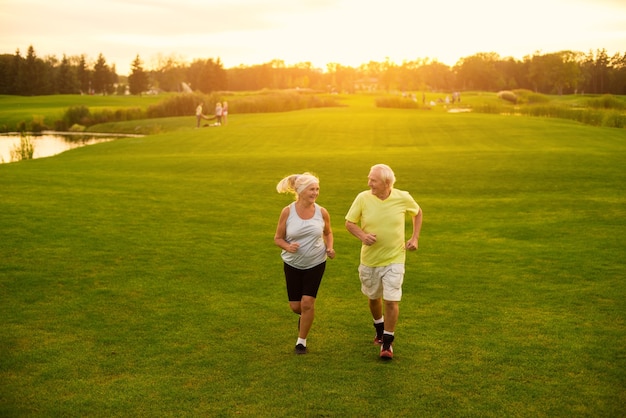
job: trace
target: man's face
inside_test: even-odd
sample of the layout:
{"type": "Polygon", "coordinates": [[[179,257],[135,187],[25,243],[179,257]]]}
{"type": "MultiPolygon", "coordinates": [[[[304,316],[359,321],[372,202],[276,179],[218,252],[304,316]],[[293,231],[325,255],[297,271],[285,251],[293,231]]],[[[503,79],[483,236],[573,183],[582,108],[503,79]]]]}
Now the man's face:
{"type": "Polygon", "coordinates": [[[381,178],[379,170],[372,170],[368,176],[368,187],[371,189],[373,194],[378,195],[385,191],[387,188],[386,184],[381,178]]]}

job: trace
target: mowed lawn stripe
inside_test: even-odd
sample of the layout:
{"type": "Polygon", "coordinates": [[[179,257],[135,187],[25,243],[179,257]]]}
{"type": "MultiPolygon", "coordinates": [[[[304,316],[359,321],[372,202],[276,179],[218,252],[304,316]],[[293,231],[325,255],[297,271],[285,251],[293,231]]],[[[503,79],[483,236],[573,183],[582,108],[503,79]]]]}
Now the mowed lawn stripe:
{"type": "Polygon", "coordinates": [[[193,117],[163,119],[164,133],[85,147],[50,158],[0,166],[0,229],[2,315],[0,412],[6,416],[40,415],[277,416],[619,416],[625,403],[625,326],[624,201],[626,134],[620,130],[593,128],[570,122],[503,116],[378,109],[365,99],[346,99],[346,107],[270,114],[232,115],[228,127],[194,129],[193,117]],[[409,255],[394,362],[381,365],[371,341],[373,328],[357,276],[359,243],[343,228],[343,217],[356,193],[365,189],[368,167],[382,161],[396,170],[398,188],[409,190],[424,209],[424,225],[419,252],[409,255]],[[293,357],[297,319],[288,309],[279,253],[272,240],[279,212],[291,197],[277,194],[274,186],[284,175],[308,169],[321,178],[320,203],[331,212],[338,258],[330,261],[321,287],[308,356],[293,357]]]}

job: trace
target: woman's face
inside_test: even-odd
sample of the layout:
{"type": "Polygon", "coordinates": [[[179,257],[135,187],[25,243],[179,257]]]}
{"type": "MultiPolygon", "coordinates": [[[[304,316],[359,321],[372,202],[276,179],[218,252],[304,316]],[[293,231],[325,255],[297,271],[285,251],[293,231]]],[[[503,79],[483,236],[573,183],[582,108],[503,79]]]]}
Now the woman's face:
{"type": "Polygon", "coordinates": [[[300,193],[299,197],[302,201],[309,202],[315,202],[317,198],[319,195],[320,189],[319,184],[315,183],[314,183],[310,185],[300,193]]]}

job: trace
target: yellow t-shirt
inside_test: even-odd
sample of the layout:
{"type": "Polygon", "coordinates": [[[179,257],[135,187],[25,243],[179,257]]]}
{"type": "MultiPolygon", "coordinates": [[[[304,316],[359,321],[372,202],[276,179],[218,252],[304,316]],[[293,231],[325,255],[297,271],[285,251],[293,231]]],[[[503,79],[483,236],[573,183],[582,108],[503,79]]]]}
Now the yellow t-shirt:
{"type": "Polygon", "coordinates": [[[384,200],[378,199],[370,190],[362,192],[356,197],[345,218],[347,221],[359,224],[362,230],[367,233],[371,233],[376,235],[377,242],[371,246],[363,245],[361,249],[360,263],[370,267],[379,267],[391,264],[405,262],[405,222],[407,214],[412,217],[419,213],[420,207],[408,192],[396,189],[392,189],[389,197],[384,200]]]}

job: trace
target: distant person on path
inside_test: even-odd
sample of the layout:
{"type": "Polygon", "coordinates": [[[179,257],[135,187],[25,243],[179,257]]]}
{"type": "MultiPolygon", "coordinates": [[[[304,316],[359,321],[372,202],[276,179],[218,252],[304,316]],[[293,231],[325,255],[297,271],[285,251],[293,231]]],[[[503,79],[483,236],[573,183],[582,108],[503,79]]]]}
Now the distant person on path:
{"type": "Polygon", "coordinates": [[[396,325],[398,319],[405,269],[406,250],[413,251],[417,250],[419,236],[422,224],[422,211],[409,192],[400,190],[394,188],[395,174],[388,165],[378,164],[371,167],[368,177],[368,186],[370,190],[359,193],[353,202],[345,218],[347,230],[362,242],[360,257],[359,274],[362,292],[367,296],[376,331],[374,342],[381,345],[380,354],[381,359],[392,359],[396,325]],[[405,221],[407,214],[412,220],[412,236],[405,244],[405,221]]]}
{"type": "Polygon", "coordinates": [[[219,102],[217,102],[215,110],[215,118],[217,119],[216,122],[219,125],[223,124],[222,123],[222,119],[223,111],[222,104],[219,102]]]}
{"type": "Polygon", "coordinates": [[[228,120],[228,104],[225,100],[222,105],[222,124],[225,125],[227,124],[228,120]]]}
{"type": "Polygon", "coordinates": [[[197,126],[197,128],[199,128],[201,123],[201,119],[205,118],[203,114],[203,107],[204,103],[202,102],[197,106],[196,110],[197,126]]]}
{"type": "Polygon", "coordinates": [[[318,178],[309,173],[290,175],[281,180],[276,188],[279,193],[294,193],[296,200],[281,211],[274,239],[275,244],[282,249],[281,253],[290,309],[299,316],[298,325],[298,337],[295,348],[295,354],[307,354],[307,336],[314,320],[316,296],[325,270],[327,257],[334,258],[335,254],[333,247],[334,243],[329,214],[326,209],[316,203],[320,191],[318,178]]]}

